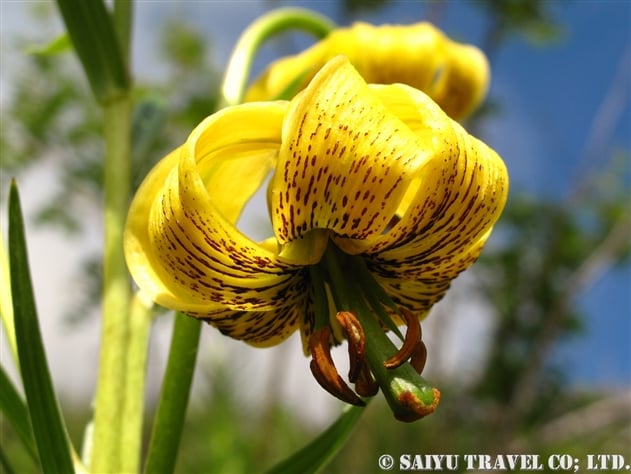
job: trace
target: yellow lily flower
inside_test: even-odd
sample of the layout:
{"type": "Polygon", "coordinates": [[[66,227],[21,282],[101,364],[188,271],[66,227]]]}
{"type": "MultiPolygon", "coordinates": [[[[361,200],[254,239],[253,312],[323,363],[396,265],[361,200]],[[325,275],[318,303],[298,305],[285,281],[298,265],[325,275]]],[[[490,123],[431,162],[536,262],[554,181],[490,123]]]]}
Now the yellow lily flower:
{"type": "Polygon", "coordinates": [[[329,392],[350,403],[363,403],[335,371],[329,352],[332,344],[347,338],[353,374],[348,377],[362,397],[375,394],[375,377],[400,419],[412,420],[430,413],[438,402],[438,392],[430,392],[425,405],[407,383],[410,366],[420,372],[425,356],[418,322],[445,293],[453,279],[476,260],[504,206],[508,189],[508,175],[499,155],[465,131],[422,92],[405,85],[368,85],[343,55],[328,62],[307,87],[291,101],[255,102],[226,108],[205,119],[191,134],[186,143],[159,162],[142,183],[130,208],[124,245],[129,269],[138,286],[158,304],[208,321],[224,334],[256,346],[275,346],[299,328],[315,377],[329,392]],[[254,242],[235,227],[242,209],[271,172],[268,200],[274,236],[263,242],[254,242]],[[408,325],[403,346],[397,351],[384,334],[384,328],[404,323],[408,325]]]}
{"type": "Polygon", "coordinates": [[[301,91],[309,83],[317,71],[329,60],[340,53],[347,57],[367,82],[383,84],[404,83],[425,92],[451,117],[457,120],[465,118],[480,104],[486,95],[489,82],[489,67],[485,55],[476,47],[452,41],[433,25],[425,22],[412,25],[390,25],[374,26],[366,23],[358,22],[349,27],[336,30],[322,40],[297,55],[282,58],[272,63],[250,87],[245,96],[246,101],[272,100],[281,97],[286,90],[296,88],[301,91]]]}

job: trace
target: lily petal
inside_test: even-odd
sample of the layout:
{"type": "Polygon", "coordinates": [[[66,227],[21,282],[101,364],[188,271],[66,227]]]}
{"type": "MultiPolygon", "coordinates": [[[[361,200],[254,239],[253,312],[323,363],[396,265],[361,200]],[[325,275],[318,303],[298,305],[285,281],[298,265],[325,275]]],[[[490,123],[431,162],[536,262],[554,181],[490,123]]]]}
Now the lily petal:
{"type": "MultiPolygon", "coordinates": [[[[381,240],[382,248],[374,257],[383,271],[390,271],[406,279],[422,278],[428,275],[427,264],[439,265],[443,271],[455,276],[458,272],[453,266],[463,270],[473,263],[504,207],[508,192],[508,175],[502,160],[483,143],[468,135],[458,124],[454,124],[454,131],[458,141],[447,156],[442,156],[440,161],[431,162],[421,173],[418,188],[407,210],[389,234],[381,240]]],[[[376,244],[369,252],[376,251],[380,245],[376,244]]]]}
{"type": "Polygon", "coordinates": [[[261,183],[272,166],[279,146],[282,120],[288,104],[279,103],[251,104],[226,109],[209,117],[196,128],[184,145],[170,154],[153,169],[139,189],[130,208],[125,238],[126,256],[131,273],[141,290],[159,304],[169,308],[190,313],[211,314],[227,310],[275,311],[304,299],[301,266],[279,256],[266,245],[257,245],[234,226],[242,207],[261,183]]]}
{"type": "Polygon", "coordinates": [[[414,267],[414,277],[397,266],[397,260],[386,264],[379,258],[367,258],[367,266],[372,272],[376,280],[396,303],[416,313],[420,319],[425,318],[432,306],[442,299],[454,279],[463,271],[473,264],[480,254],[492,230],[488,230],[478,241],[457,253],[451,253],[449,257],[436,261],[428,257],[425,262],[415,262],[414,267]]]}
{"type": "Polygon", "coordinates": [[[204,320],[225,335],[245,342],[256,347],[268,347],[276,345],[283,341],[300,328],[304,347],[314,327],[314,318],[311,301],[309,297],[310,293],[306,280],[302,279],[296,281],[303,286],[303,292],[297,292],[294,299],[281,302],[277,309],[269,311],[247,311],[221,310],[207,313],[199,312],[188,312],[189,315],[204,320]]]}
{"type": "Polygon", "coordinates": [[[486,145],[468,134],[458,123],[450,119],[423,93],[403,85],[371,87],[391,112],[396,114],[423,141],[425,152],[431,156],[419,170],[399,205],[396,222],[389,230],[371,240],[336,239],[336,243],[347,253],[368,254],[402,278],[420,278],[425,272],[427,261],[449,260],[469,251],[469,247],[477,245],[499,217],[507,199],[508,187],[508,175],[504,164],[498,155],[486,145]]]}
{"type": "Polygon", "coordinates": [[[276,237],[281,244],[296,241],[316,229],[327,229],[338,236],[356,239],[368,239],[382,233],[390,223],[409,184],[428,157],[424,153],[421,140],[375,96],[345,57],[339,56],[330,61],[316,76],[308,88],[292,100],[283,125],[283,139],[270,193],[273,225],[276,237]]]}
{"type": "Polygon", "coordinates": [[[457,119],[465,118],[471,114],[486,97],[490,80],[490,68],[486,57],[483,52],[474,46],[449,42],[449,47],[445,48],[445,59],[441,70],[432,84],[427,90],[428,95],[433,98],[450,117],[457,119]]]}

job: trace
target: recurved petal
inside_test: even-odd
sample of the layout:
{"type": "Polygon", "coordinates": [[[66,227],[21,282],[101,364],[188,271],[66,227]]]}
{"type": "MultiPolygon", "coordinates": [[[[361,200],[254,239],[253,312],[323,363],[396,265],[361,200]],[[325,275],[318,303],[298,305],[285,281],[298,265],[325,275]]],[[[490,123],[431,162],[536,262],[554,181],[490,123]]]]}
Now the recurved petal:
{"type": "Polygon", "coordinates": [[[386,263],[377,256],[367,257],[367,264],[377,281],[397,304],[403,306],[417,314],[421,320],[425,317],[433,305],[441,299],[449,288],[453,279],[464,270],[473,264],[480,254],[491,231],[491,229],[476,242],[459,252],[436,260],[429,258],[422,262],[416,262],[414,266],[414,275],[401,272],[395,261],[386,263]]]}
{"type": "MultiPolygon", "coordinates": [[[[392,228],[369,241],[338,239],[338,245],[347,252],[367,254],[382,267],[385,274],[405,279],[427,277],[427,263],[457,265],[462,270],[472,263],[469,252],[480,243],[499,217],[506,201],[508,190],[508,175],[504,164],[498,155],[486,145],[468,134],[459,124],[449,118],[421,92],[402,85],[373,88],[392,112],[397,114],[423,141],[426,154],[431,156],[419,170],[399,204],[392,228]]],[[[449,274],[455,274],[451,268],[449,274]]]]}
{"type": "Polygon", "coordinates": [[[448,38],[430,23],[424,22],[408,25],[394,25],[386,24],[377,26],[362,22],[356,22],[349,28],[340,29],[335,31],[325,39],[328,45],[329,58],[339,54],[346,55],[367,83],[384,84],[403,83],[424,91],[428,91],[436,76],[444,66],[447,58],[445,50],[448,45],[448,38]]]}
{"type": "Polygon", "coordinates": [[[312,289],[307,276],[296,283],[300,286],[300,290],[296,292],[296,297],[291,300],[282,301],[276,309],[268,311],[238,311],[226,309],[204,312],[189,312],[190,315],[203,320],[219,330],[224,335],[246,342],[251,345],[259,347],[269,347],[280,343],[292,334],[296,329],[300,329],[305,356],[309,354],[308,342],[315,325],[315,318],[312,289]]]}
{"type": "Polygon", "coordinates": [[[275,173],[270,190],[272,217],[275,234],[280,243],[284,244],[301,238],[314,229],[326,229],[339,236],[357,239],[368,239],[383,232],[389,224],[409,183],[427,158],[418,137],[375,96],[345,57],[339,56],[328,62],[304,91],[292,101],[283,125],[283,140],[275,173]]]}
{"type": "Polygon", "coordinates": [[[449,41],[448,46],[444,49],[445,59],[441,69],[431,86],[427,89],[427,93],[433,98],[450,117],[457,119],[466,117],[477,108],[486,96],[490,79],[490,69],[486,56],[477,47],[457,43],[449,41]]]}
{"type": "Polygon", "coordinates": [[[373,258],[380,263],[382,271],[396,273],[400,278],[411,279],[424,278],[435,273],[445,273],[451,278],[472,264],[504,207],[508,192],[508,176],[503,162],[494,152],[481,142],[467,134],[458,124],[454,124],[454,130],[457,141],[447,154],[442,156],[444,162],[432,161],[422,172],[411,202],[400,220],[382,242],[390,241],[373,258]],[[435,269],[429,273],[428,265],[435,269]]]}
{"type": "Polygon", "coordinates": [[[251,345],[258,347],[268,347],[276,345],[282,342],[298,328],[298,308],[294,305],[289,305],[270,311],[227,311],[212,314],[194,313],[188,313],[192,316],[204,320],[217,329],[225,336],[244,341],[251,345]]]}
{"type": "Polygon", "coordinates": [[[287,103],[265,104],[250,104],[226,109],[208,118],[197,127],[184,145],[170,154],[153,169],[139,189],[130,208],[125,237],[126,258],[134,280],[154,301],[166,307],[190,313],[211,314],[227,310],[275,311],[304,299],[301,267],[279,256],[267,245],[258,245],[240,232],[235,223],[243,206],[262,181],[274,162],[279,145],[282,119],[287,103]]]}

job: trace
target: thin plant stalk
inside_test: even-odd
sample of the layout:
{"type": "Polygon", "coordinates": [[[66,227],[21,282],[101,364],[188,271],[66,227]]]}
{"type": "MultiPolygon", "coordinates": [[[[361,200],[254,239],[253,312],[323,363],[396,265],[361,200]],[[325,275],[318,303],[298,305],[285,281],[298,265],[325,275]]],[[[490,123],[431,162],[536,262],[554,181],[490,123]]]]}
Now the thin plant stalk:
{"type": "Polygon", "coordinates": [[[125,402],[123,408],[122,450],[121,454],[122,472],[139,472],[142,447],[142,433],[144,406],[144,400],[149,337],[152,320],[152,311],[153,305],[151,301],[147,301],[140,293],[136,293],[132,299],[129,317],[129,335],[127,349],[125,389],[125,402]]]}
{"type": "Polygon", "coordinates": [[[163,382],[160,399],[154,423],[144,473],[149,474],[153,473],[161,474],[174,472],[180,440],[183,429],[196,360],[201,330],[201,321],[187,316],[178,312],[175,317],[168,362],[163,382]]]}
{"type": "Polygon", "coordinates": [[[260,17],[249,26],[240,37],[234,49],[225,74],[221,93],[220,108],[241,103],[253,60],[261,45],[269,38],[289,29],[308,32],[319,38],[327,36],[336,25],[327,18],[312,11],[299,8],[280,8],[260,17]]]}
{"type": "Polygon", "coordinates": [[[103,262],[103,290],[101,348],[95,407],[93,448],[90,470],[94,472],[122,472],[122,466],[132,462],[122,458],[124,425],[130,421],[123,418],[126,395],[128,343],[130,336],[130,326],[129,313],[131,293],[128,275],[123,252],[123,233],[130,191],[130,134],[131,126],[130,99],[126,96],[119,100],[104,105],[104,131],[106,147],[104,178],[105,207],[104,212],[105,242],[103,262]]]}

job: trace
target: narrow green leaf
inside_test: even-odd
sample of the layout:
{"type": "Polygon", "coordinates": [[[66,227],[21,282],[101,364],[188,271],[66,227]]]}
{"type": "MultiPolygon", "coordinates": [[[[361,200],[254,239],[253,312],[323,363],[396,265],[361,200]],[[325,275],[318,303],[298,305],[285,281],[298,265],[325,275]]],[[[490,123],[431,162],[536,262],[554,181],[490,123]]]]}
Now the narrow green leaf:
{"type": "Polygon", "coordinates": [[[13,428],[27,451],[37,463],[38,459],[27,408],[23,400],[6,373],[2,366],[0,366],[0,410],[13,428]]]}
{"type": "Polygon", "coordinates": [[[365,408],[352,406],[349,405],[335,422],[310,443],[281,462],[277,464],[267,471],[267,474],[292,474],[297,473],[308,474],[317,472],[328,464],[333,457],[345,443],[359,419],[365,408]]]}
{"type": "Polygon", "coordinates": [[[174,327],[167,366],[156,416],[154,423],[145,469],[145,473],[167,474],[174,471],[182,431],[193,377],[201,328],[201,322],[178,312],[175,317],[174,327]]]}
{"type": "Polygon", "coordinates": [[[12,301],[8,252],[5,246],[4,233],[0,223],[0,318],[4,327],[6,336],[14,359],[16,364],[18,363],[17,354],[17,348],[15,338],[13,307],[12,301]]]}
{"type": "Polygon", "coordinates": [[[129,68],[129,64],[130,38],[132,29],[133,17],[133,0],[114,0],[112,15],[112,23],[118,39],[123,63],[129,68]]]}
{"type": "Polygon", "coordinates": [[[43,470],[49,472],[70,473],[74,471],[68,439],[50,377],[38,321],[30,274],[22,213],[16,184],[12,181],[9,198],[9,249],[12,298],[14,306],[15,332],[22,379],[33,432],[43,470]]]}
{"type": "Polygon", "coordinates": [[[96,99],[102,103],[106,103],[126,94],[130,86],[130,77],[112,21],[111,17],[102,0],[56,0],[74,48],[82,64],[96,99]]]}

